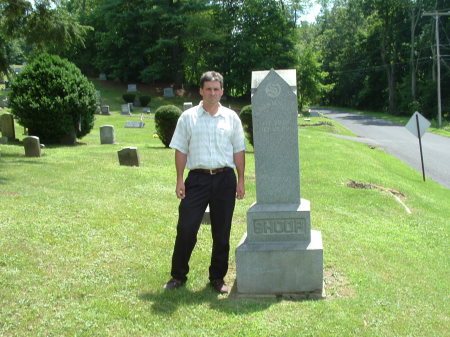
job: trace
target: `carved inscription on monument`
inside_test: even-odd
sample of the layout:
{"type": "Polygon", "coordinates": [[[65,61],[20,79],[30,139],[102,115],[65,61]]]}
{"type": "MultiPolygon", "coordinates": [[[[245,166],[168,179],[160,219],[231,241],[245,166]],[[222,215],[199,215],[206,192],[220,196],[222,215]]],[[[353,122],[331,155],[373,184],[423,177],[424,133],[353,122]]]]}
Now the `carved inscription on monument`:
{"type": "Polygon", "coordinates": [[[253,231],[255,235],[262,234],[306,234],[306,223],[305,219],[258,219],[253,221],[253,231]]]}

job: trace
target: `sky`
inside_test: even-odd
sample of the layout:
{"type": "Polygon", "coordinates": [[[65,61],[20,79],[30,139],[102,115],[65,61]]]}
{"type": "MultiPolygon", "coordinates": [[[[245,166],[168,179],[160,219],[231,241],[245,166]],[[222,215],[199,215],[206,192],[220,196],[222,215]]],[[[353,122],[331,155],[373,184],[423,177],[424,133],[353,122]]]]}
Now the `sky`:
{"type": "Polygon", "coordinates": [[[321,7],[319,4],[315,3],[307,13],[300,18],[301,21],[315,22],[315,19],[318,14],[319,14],[321,7]]]}

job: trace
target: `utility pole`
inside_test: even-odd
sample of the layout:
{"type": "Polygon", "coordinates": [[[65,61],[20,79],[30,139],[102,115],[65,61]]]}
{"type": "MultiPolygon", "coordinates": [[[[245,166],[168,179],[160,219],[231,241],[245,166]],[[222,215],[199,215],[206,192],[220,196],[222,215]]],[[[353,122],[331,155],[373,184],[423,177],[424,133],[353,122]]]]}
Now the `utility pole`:
{"type": "Polygon", "coordinates": [[[436,38],[437,58],[437,88],[438,110],[438,125],[440,129],[442,126],[442,117],[441,96],[441,92],[440,79],[441,75],[440,66],[440,50],[439,27],[439,17],[442,16],[450,16],[450,11],[446,12],[438,12],[437,10],[433,12],[425,12],[421,15],[426,16],[434,16],[435,18],[435,34],[436,38]]]}

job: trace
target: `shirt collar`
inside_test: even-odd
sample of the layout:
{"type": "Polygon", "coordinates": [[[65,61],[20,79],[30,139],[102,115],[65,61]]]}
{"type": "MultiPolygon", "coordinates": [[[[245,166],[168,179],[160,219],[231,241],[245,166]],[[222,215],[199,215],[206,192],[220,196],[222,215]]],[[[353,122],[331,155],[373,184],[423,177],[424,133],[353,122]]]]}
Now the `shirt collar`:
{"type": "Polygon", "coordinates": [[[218,110],[216,114],[212,116],[210,115],[208,111],[206,111],[203,107],[203,101],[200,101],[198,110],[197,111],[199,116],[203,115],[204,114],[208,115],[212,117],[221,116],[222,116],[222,106],[219,101],[219,106],[218,110]]]}

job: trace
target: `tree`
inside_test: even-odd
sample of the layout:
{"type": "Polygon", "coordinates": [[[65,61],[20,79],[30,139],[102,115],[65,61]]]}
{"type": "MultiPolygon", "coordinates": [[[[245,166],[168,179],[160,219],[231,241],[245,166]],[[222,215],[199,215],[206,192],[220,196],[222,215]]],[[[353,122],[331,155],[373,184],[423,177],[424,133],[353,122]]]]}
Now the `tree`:
{"type": "Polygon", "coordinates": [[[29,129],[30,135],[38,136],[42,142],[73,144],[77,138],[81,138],[90,132],[94,124],[94,114],[97,108],[95,88],[91,82],[85,77],[75,65],[66,60],[54,55],[43,53],[34,58],[17,77],[11,86],[10,105],[13,114],[21,125],[29,129]]]}
{"type": "Polygon", "coordinates": [[[43,0],[36,0],[34,8],[29,0],[0,0],[0,73],[7,73],[11,62],[9,48],[9,44],[18,39],[23,39],[26,45],[39,52],[46,51],[58,53],[67,49],[75,45],[83,45],[86,34],[90,28],[86,26],[81,25],[62,8],[57,5],[57,1],[43,0]]]}

